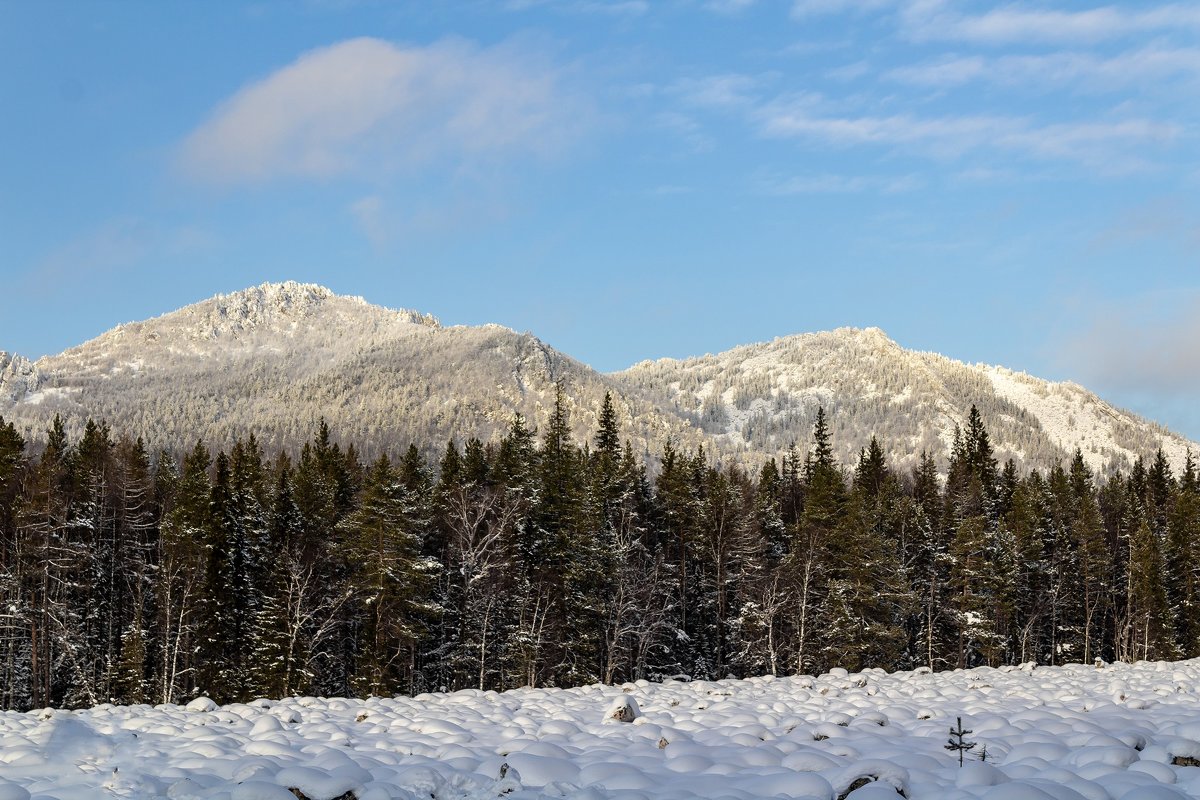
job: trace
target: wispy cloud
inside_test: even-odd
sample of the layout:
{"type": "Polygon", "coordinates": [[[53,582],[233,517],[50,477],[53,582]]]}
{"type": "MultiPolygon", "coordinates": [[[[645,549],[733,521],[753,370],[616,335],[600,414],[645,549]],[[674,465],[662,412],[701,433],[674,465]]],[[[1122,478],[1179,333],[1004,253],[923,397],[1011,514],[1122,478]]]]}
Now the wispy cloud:
{"type": "Polygon", "coordinates": [[[509,11],[523,11],[548,8],[574,13],[601,14],[613,16],[640,16],[645,14],[651,9],[648,0],[507,0],[504,5],[509,11]]]}
{"type": "Polygon", "coordinates": [[[835,194],[853,194],[865,192],[883,194],[897,194],[916,190],[924,186],[924,181],[916,175],[889,176],[828,174],[820,174],[783,177],[776,176],[763,179],[759,182],[763,192],[774,195],[835,194]]]}
{"type": "Polygon", "coordinates": [[[960,14],[948,0],[911,0],[899,4],[906,34],[916,40],[948,39],[988,44],[1022,43],[1094,43],[1159,32],[1169,33],[1181,30],[1200,30],[1200,8],[1193,4],[1141,5],[1136,10],[1110,5],[1081,9],[1066,9],[1008,3],[978,14],[960,14]]]}
{"type": "Polygon", "coordinates": [[[1158,395],[1193,393],[1200,390],[1200,291],[1191,291],[1181,299],[1178,291],[1167,297],[1156,294],[1130,300],[1119,305],[1106,305],[1090,324],[1067,341],[1060,355],[1062,362],[1081,372],[1082,380],[1107,389],[1158,395]]]}
{"type": "Polygon", "coordinates": [[[305,53],[293,63],[238,91],[183,141],[178,160],[185,173],[198,181],[222,184],[256,182],[281,177],[325,178],[353,174],[376,174],[446,159],[462,164],[512,155],[553,152],[580,131],[586,105],[561,87],[560,71],[551,64],[535,61],[517,46],[483,48],[455,38],[422,47],[405,47],[377,39],[362,37],[305,53]]]}
{"type": "Polygon", "coordinates": [[[715,144],[713,137],[706,133],[704,128],[693,116],[675,111],[664,111],[654,116],[653,121],[655,127],[673,133],[683,144],[687,152],[694,154],[708,152],[714,148],[715,144]]]}
{"type": "Polygon", "coordinates": [[[677,97],[686,105],[717,110],[725,110],[748,107],[755,102],[755,94],[765,78],[735,73],[684,79],[678,81],[669,87],[668,92],[677,97]]]}
{"type": "Polygon", "coordinates": [[[1200,239],[1200,219],[1186,199],[1181,196],[1162,196],[1121,210],[1089,241],[1089,248],[1092,252],[1101,253],[1109,251],[1115,246],[1142,246],[1148,243],[1173,246],[1193,255],[1193,259],[1200,267],[1200,239]]]}
{"type": "Polygon", "coordinates": [[[94,280],[109,273],[161,261],[164,267],[174,258],[210,248],[213,244],[212,235],[192,225],[166,226],[139,216],[121,216],[106,221],[69,239],[46,254],[25,274],[23,284],[29,291],[46,292],[62,285],[94,280]]]}
{"type": "Polygon", "coordinates": [[[1163,145],[1179,137],[1182,129],[1178,125],[1143,119],[1127,119],[1057,123],[1038,123],[1026,117],[998,115],[952,115],[923,117],[908,113],[889,115],[849,115],[826,112],[821,96],[808,94],[767,104],[755,112],[762,134],[776,138],[802,138],[837,146],[871,145],[903,148],[939,158],[954,159],[979,150],[1000,150],[1029,157],[1066,160],[1112,170],[1127,170],[1146,164],[1139,151],[1147,145],[1163,145]]]}
{"type": "Polygon", "coordinates": [[[793,17],[799,19],[843,13],[865,14],[894,6],[898,0],[794,0],[791,11],[793,17]]]}
{"type": "Polygon", "coordinates": [[[391,251],[394,255],[405,243],[422,238],[440,238],[448,235],[461,236],[470,231],[500,224],[509,219],[521,202],[506,190],[495,186],[479,186],[467,192],[460,187],[443,187],[417,197],[377,193],[365,195],[348,204],[344,210],[373,247],[381,251],[391,251]]]}
{"type": "Polygon", "coordinates": [[[755,4],[756,0],[709,0],[705,4],[705,8],[716,13],[729,15],[734,14],[741,13],[755,4]]]}
{"type": "Polygon", "coordinates": [[[1152,45],[1107,57],[1085,52],[1064,52],[1036,55],[1014,55],[997,57],[971,56],[946,56],[933,61],[892,69],[884,76],[891,80],[924,87],[950,89],[977,82],[1038,90],[1050,88],[1073,88],[1094,92],[1118,92],[1136,85],[1144,85],[1179,78],[1195,80],[1200,77],[1200,49],[1152,45]]]}
{"type": "Polygon", "coordinates": [[[1134,9],[1110,4],[1086,8],[1064,3],[1058,9],[1051,4],[1003,3],[978,13],[967,13],[960,10],[964,4],[946,0],[793,0],[791,14],[799,20],[822,16],[887,12],[893,15],[907,37],[916,41],[953,40],[987,45],[1064,43],[1091,44],[1150,34],[1200,30],[1200,7],[1191,3],[1138,4],[1134,9]]]}

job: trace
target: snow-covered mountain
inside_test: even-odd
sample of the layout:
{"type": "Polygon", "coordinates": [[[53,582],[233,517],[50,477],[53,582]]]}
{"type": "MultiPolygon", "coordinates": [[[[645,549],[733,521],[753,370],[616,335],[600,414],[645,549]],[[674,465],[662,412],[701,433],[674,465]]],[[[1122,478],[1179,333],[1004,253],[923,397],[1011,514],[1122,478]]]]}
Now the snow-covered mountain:
{"type": "Polygon", "coordinates": [[[220,448],[253,430],[266,447],[297,446],[308,438],[322,416],[341,437],[366,449],[365,456],[417,442],[433,456],[450,437],[496,438],[518,410],[534,425],[543,424],[553,403],[555,382],[563,380],[576,437],[590,439],[604,392],[613,393],[624,433],[651,460],[666,440],[753,462],[781,452],[793,441],[806,448],[818,404],[827,407],[842,459],[850,459],[875,434],[899,464],[910,464],[923,449],[944,460],[956,424],[962,423],[972,402],[979,407],[1000,455],[1041,467],[1080,448],[1093,467],[1121,466],[1162,446],[1176,465],[1195,444],[1128,412],[1115,408],[1078,385],[1051,383],[998,367],[963,364],[936,354],[906,351],[877,329],[848,329],[792,336],[692,359],[646,361],[620,373],[602,374],[525,333],[494,325],[445,327],[428,315],[373,306],[361,298],[339,296],[320,286],[287,282],[221,295],[150,320],[126,324],[61,354],[32,361],[0,352],[0,414],[36,440],[57,412],[77,434],[88,417],[107,420],[115,430],[142,436],[151,447],[178,447],[199,437],[220,448]]]}
{"type": "Polygon", "coordinates": [[[851,459],[875,434],[899,464],[913,463],[923,449],[941,457],[948,452],[956,426],[964,423],[972,403],[979,408],[999,455],[1033,467],[1069,458],[1077,446],[1093,468],[1126,467],[1138,456],[1152,454],[1160,445],[1174,464],[1182,464],[1187,450],[1198,446],[1162,427],[1113,406],[1075,383],[1053,383],[1000,367],[965,364],[937,354],[905,350],[876,328],[844,328],[829,332],[795,335],[702,357],[641,362],[619,375],[625,383],[686,417],[716,441],[720,452],[777,452],[792,442],[806,443],[818,406],[825,406],[842,459],[851,459]]]}
{"type": "Polygon", "coordinates": [[[210,299],[147,321],[121,325],[89,342],[32,364],[23,359],[0,360],[0,414],[36,439],[58,412],[76,435],[88,417],[107,420],[116,431],[142,436],[151,447],[178,447],[199,437],[221,448],[253,430],[265,447],[294,447],[309,439],[322,416],[340,437],[364,449],[368,458],[381,449],[396,451],[414,441],[435,455],[450,437],[496,438],[519,410],[534,425],[543,422],[554,402],[554,381],[564,380],[576,436],[591,437],[605,390],[613,392],[626,435],[644,452],[652,452],[669,436],[694,446],[700,437],[675,415],[664,417],[637,396],[626,396],[618,382],[552,349],[533,336],[496,325],[443,327],[433,316],[371,305],[361,298],[339,296],[324,287],[290,282],[264,285],[210,299]]]}

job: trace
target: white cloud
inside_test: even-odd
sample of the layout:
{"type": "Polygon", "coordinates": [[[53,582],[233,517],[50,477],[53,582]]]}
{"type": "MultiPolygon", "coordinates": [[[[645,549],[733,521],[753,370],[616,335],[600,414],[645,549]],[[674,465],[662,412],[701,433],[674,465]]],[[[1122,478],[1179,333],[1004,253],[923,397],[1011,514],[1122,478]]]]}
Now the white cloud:
{"type": "Polygon", "coordinates": [[[887,78],[907,84],[945,89],[954,88],[974,82],[987,82],[1006,86],[1026,88],[1075,88],[1098,92],[1111,92],[1177,78],[1200,79],[1200,49],[1166,47],[1153,45],[1107,57],[1081,52],[1062,52],[1039,55],[1017,55],[987,58],[980,56],[951,56],[927,63],[893,69],[886,74],[887,78]]]}
{"type": "Polygon", "coordinates": [[[692,106],[714,109],[726,109],[747,106],[753,102],[754,90],[759,86],[761,79],[741,74],[725,74],[696,78],[691,78],[678,81],[670,87],[670,92],[676,95],[685,103],[692,106]]]}
{"type": "Polygon", "coordinates": [[[921,117],[906,113],[885,116],[826,113],[818,96],[806,95],[786,101],[769,104],[756,111],[762,134],[776,138],[806,138],[836,146],[873,145],[911,149],[940,158],[957,158],[974,151],[1001,150],[1030,157],[1073,161],[1109,171],[1126,171],[1145,163],[1139,151],[1147,145],[1164,144],[1178,138],[1182,131],[1177,125],[1141,119],[1127,119],[1111,121],[1038,124],[1024,117],[996,115],[970,115],[921,117]]]}
{"type": "Polygon", "coordinates": [[[998,3],[986,11],[972,14],[958,11],[964,4],[948,0],[794,0],[791,13],[797,19],[840,14],[895,13],[906,35],[915,40],[953,40],[989,44],[1095,43],[1154,33],[1168,34],[1200,30],[1200,6],[1192,3],[1139,4],[1135,9],[1109,4],[1080,9],[1078,4],[1058,8],[1030,3],[998,3]]]}
{"type": "Polygon", "coordinates": [[[509,11],[525,11],[538,8],[547,8],[574,13],[601,14],[613,16],[640,16],[646,14],[650,8],[649,0],[508,0],[504,5],[509,11]]]}
{"type": "Polygon", "coordinates": [[[876,11],[895,5],[896,0],[794,0],[791,13],[794,18],[803,19],[812,17],[845,13],[864,13],[876,11]]]}
{"type": "Polygon", "coordinates": [[[869,62],[860,60],[856,62],[833,68],[826,71],[825,75],[830,79],[843,82],[850,82],[868,75],[872,73],[872,68],[869,62]]]}
{"type": "Polygon", "coordinates": [[[885,77],[903,83],[938,88],[954,88],[985,77],[993,77],[988,73],[989,62],[978,56],[947,56],[937,60],[918,65],[895,68],[886,73],[885,77]]]}
{"type": "Polygon", "coordinates": [[[293,63],[238,91],[183,142],[179,163],[187,174],[206,183],[244,183],[289,176],[325,178],[350,174],[377,174],[445,159],[464,164],[518,153],[543,153],[560,148],[582,125],[582,104],[562,90],[556,68],[533,60],[510,44],[485,49],[455,38],[423,47],[404,47],[374,38],[357,38],[305,53],[293,63]]]}
{"type": "Polygon", "coordinates": [[[1149,33],[1169,33],[1185,29],[1200,30],[1200,7],[1193,4],[1142,5],[1137,11],[1110,5],[1077,10],[1064,10],[1015,4],[1001,5],[980,14],[961,14],[951,10],[951,4],[945,0],[912,0],[903,4],[901,12],[907,34],[916,40],[949,39],[988,44],[1017,43],[1021,44],[1066,42],[1093,43],[1149,33]]]}
{"type": "Polygon", "coordinates": [[[768,194],[779,195],[824,194],[852,194],[866,192],[885,194],[897,194],[922,189],[923,181],[915,175],[895,176],[873,176],[829,174],[816,174],[778,178],[772,178],[762,181],[762,190],[768,194]]]}
{"type": "Polygon", "coordinates": [[[757,0],[709,0],[705,4],[705,8],[716,13],[730,15],[740,13],[754,5],[757,0]]]}

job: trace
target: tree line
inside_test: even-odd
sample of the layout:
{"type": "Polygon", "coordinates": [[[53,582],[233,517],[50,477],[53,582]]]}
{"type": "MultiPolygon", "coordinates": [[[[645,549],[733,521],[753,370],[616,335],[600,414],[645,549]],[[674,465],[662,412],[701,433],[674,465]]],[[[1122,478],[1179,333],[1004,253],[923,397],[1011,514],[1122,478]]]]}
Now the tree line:
{"type": "Polygon", "coordinates": [[[851,465],[837,463],[824,409],[818,412],[809,449],[795,446],[755,471],[667,445],[653,475],[622,439],[611,398],[605,397],[591,441],[573,442],[562,390],[541,433],[517,415],[497,442],[448,442],[438,463],[428,463],[415,443],[400,457],[361,462],[353,443],[339,444],[324,421],[300,453],[265,453],[252,435],[215,455],[200,441],[177,457],[90,421],[76,442],[55,419],[41,453],[33,454],[13,425],[0,419],[0,701],[4,708],[179,702],[203,693],[223,702],[293,695],[360,696],[444,690],[560,686],[686,675],[695,678],[819,672],[831,668],[939,669],[1022,662],[1160,659],[1200,656],[1200,480],[1190,455],[1177,476],[1163,454],[1101,482],[1077,452],[1069,464],[1020,474],[1011,461],[1000,467],[977,409],[957,432],[944,473],[926,452],[913,470],[893,470],[874,438],[851,465]]]}

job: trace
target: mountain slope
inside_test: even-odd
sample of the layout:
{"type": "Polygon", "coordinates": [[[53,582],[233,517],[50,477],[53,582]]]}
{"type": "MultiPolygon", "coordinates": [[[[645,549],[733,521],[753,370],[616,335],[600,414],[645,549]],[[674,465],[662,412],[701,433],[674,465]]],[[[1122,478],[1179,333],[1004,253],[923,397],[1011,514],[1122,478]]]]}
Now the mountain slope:
{"type": "Polygon", "coordinates": [[[414,441],[436,455],[449,437],[480,436],[485,441],[498,435],[519,410],[535,425],[543,420],[554,401],[554,381],[563,380],[570,388],[568,404],[577,437],[590,438],[605,390],[613,391],[626,434],[643,453],[669,436],[694,445],[700,440],[677,417],[664,418],[637,396],[625,396],[615,381],[546,346],[534,337],[494,325],[443,327],[433,317],[370,305],[360,298],[341,297],[320,286],[286,283],[265,285],[208,300],[150,320],[120,326],[80,346],[33,363],[13,361],[17,368],[0,374],[0,413],[36,439],[57,413],[67,421],[69,432],[77,434],[88,416],[108,421],[115,430],[142,436],[152,448],[175,447],[199,437],[221,448],[253,430],[265,447],[295,447],[309,439],[322,416],[339,436],[365,449],[368,458],[383,448],[394,452],[414,441]]]}
{"type": "Polygon", "coordinates": [[[818,405],[827,408],[840,458],[848,464],[875,434],[899,466],[911,465],[924,449],[944,463],[955,431],[973,403],[979,407],[1000,457],[1012,457],[1025,466],[1045,466],[1080,447],[1093,469],[1126,468],[1137,455],[1151,455],[1160,445],[1177,466],[1194,443],[1110,405],[1078,385],[1051,383],[999,367],[969,365],[935,354],[906,351],[878,329],[847,329],[786,337],[702,357],[642,362],[622,372],[604,375],[534,338],[497,325],[444,327],[428,315],[373,306],[361,298],[341,297],[322,287],[288,282],[221,295],[147,321],[121,325],[85,344],[35,362],[0,352],[0,416],[13,421],[32,439],[40,438],[56,413],[76,436],[88,417],[107,420],[116,431],[143,437],[151,448],[180,447],[199,437],[219,448],[253,431],[267,448],[295,448],[308,439],[322,416],[340,437],[363,448],[365,457],[417,443],[435,457],[450,437],[496,439],[519,410],[534,425],[543,425],[554,402],[555,382],[562,381],[575,435],[582,442],[593,435],[603,394],[613,393],[624,433],[640,454],[652,461],[668,439],[687,449],[703,444],[709,452],[754,464],[784,451],[792,441],[806,449],[818,405]]]}
{"type": "Polygon", "coordinates": [[[1119,410],[1076,384],[1048,382],[999,367],[964,364],[937,354],[906,351],[876,328],[860,329],[843,328],[830,332],[797,335],[735,348],[716,355],[642,362],[617,376],[627,385],[679,413],[714,439],[720,451],[745,453],[778,452],[794,441],[806,445],[818,405],[827,408],[840,457],[847,462],[875,435],[899,464],[912,464],[924,449],[944,459],[952,442],[955,426],[963,424],[972,403],[980,409],[999,456],[1037,467],[1070,457],[1078,446],[1093,469],[1128,466],[1138,455],[1152,454],[1160,445],[1177,466],[1193,443],[1131,413],[1119,410]]]}

